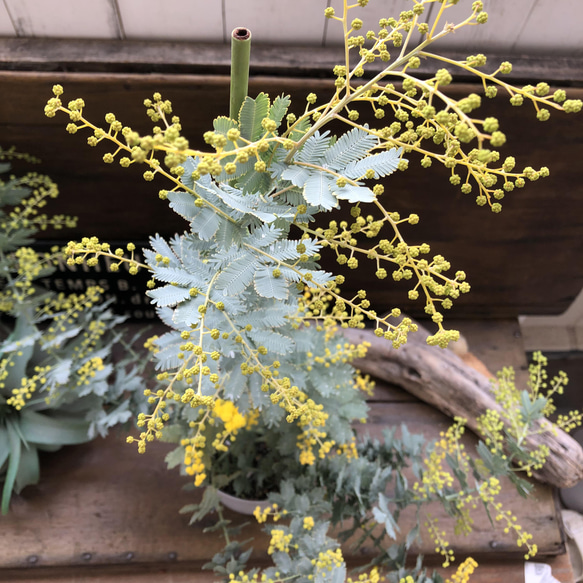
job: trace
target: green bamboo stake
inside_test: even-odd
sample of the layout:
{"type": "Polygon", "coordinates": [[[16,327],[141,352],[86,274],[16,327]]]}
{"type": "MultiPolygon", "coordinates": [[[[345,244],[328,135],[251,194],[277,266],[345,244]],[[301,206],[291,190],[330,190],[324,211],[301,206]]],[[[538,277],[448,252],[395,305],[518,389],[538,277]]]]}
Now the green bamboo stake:
{"type": "Polygon", "coordinates": [[[239,111],[248,93],[249,66],[250,58],[251,31],[243,27],[236,27],[231,34],[231,74],[230,97],[230,110],[229,117],[234,120],[238,120],[239,111]]]}

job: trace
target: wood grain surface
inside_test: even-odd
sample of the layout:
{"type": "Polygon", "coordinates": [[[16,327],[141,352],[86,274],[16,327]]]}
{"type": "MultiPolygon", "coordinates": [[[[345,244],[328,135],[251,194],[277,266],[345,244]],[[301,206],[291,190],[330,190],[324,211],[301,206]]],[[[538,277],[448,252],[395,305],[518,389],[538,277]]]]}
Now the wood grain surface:
{"type": "MultiPolygon", "coordinates": [[[[87,583],[148,583],[153,580],[161,583],[204,582],[214,580],[212,575],[201,571],[201,567],[221,546],[220,540],[202,532],[205,524],[188,526],[188,517],[177,512],[180,508],[196,499],[195,495],[181,489],[187,479],[165,469],[163,458],[170,446],[158,443],[151,444],[146,454],[140,456],[125,442],[123,432],[116,432],[106,439],[44,455],[42,462],[42,480],[39,486],[28,488],[14,500],[10,514],[2,519],[0,533],[0,581],[41,581],[87,583]]],[[[451,523],[437,507],[432,512],[449,536],[459,560],[470,554],[477,557],[482,566],[471,581],[502,581],[503,572],[514,581],[521,581],[523,560],[511,537],[498,529],[492,529],[485,515],[477,516],[475,532],[469,537],[454,537],[451,523]]],[[[550,560],[560,576],[561,583],[571,583],[569,564],[564,555],[555,559],[550,556],[564,552],[563,537],[553,489],[538,483],[532,499],[522,500],[506,483],[501,500],[527,530],[533,533],[541,552],[537,560],[550,560]]],[[[400,388],[379,383],[371,404],[370,422],[360,430],[379,436],[384,427],[406,423],[411,431],[435,437],[450,424],[449,418],[433,408],[418,401],[400,388]]],[[[491,366],[499,358],[519,368],[525,364],[513,321],[502,321],[496,334],[492,323],[464,322],[464,331],[471,351],[491,366]]],[[[255,525],[249,525],[247,534],[258,537],[254,548],[263,549],[266,538],[255,525]]],[[[425,534],[418,551],[428,555],[433,554],[433,546],[425,534]]],[[[406,534],[413,522],[413,516],[403,516],[402,534],[406,534]]],[[[236,522],[242,519],[227,511],[228,517],[236,522]]],[[[351,562],[359,559],[344,549],[351,562]]],[[[468,448],[476,440],[467,434],[468,448]]],[[[257,553],[256,559],[262,563],[266,556],[257,553]]]]}
{"type": "MultiPolygon", "coordinates": [[[[20,567],[55,567],[67,565],[166,563],[175,561],[202,564],[223,546],[219,537],[202,534],[207,522],[188,526],[188,517],[177,513],[182,506],[198,500],[198,494],[181,490],[187,479],[165,469],[164,454],[169,448],[163,444],[153,443],[145,455],[139,455],[125,441],[123,433],[115,433],[105,440],[97,440],[89,444],[67,448],[57,453],[44,456],[42,463],[42,479],[39,486],[27,488],[20,496],[15,497],[9,514],[3,518],[0,531],[1,569],[20,567]]],[[[542,555],[564,552],[563,542],[552,489],[543,485],[537,485],[532,499],[525,500],[517,496],[512,487],[505,484],[500,501],[517,516],[523,527],[533,534],[542,555]]],[[[423,403],[379,403],[372,404],[368,422],[361,431],[380,438],[383,428],[405,423],[411,432],[436,437],[449,426],[448,418],[423,403]]],[[[477,509],[475,533],[467,537],[454,536],[452,523],[438,506],[432,506],[430,511],[450,538],[453,548],[460,553],[501,554],[518,554],[513,538],[499,529],[493,530],[485,514],[477,509]]],[[[256,537],[256,548],[264,548],[265,537],[255,524],[248,527],[248,534],[256,537]]],[[[415,518],[411,513],[404,513],[400,539],[412,528],[415,518]]],[[[432,554],[434,545],[425,534],[422,543],[416,550],[426,555],[432,554]]],[[[242,518],[227,512],[229,518],[241,523],[242,518]]]]}
{"type": "MultiPolygon", "coordinates": [[[[565,310],[583,286],[583,264],[579,259],[583,252],[583,204],[580,165],[576,162],[583,154],[581,117],[555,113],[545,125],[535,120],[532,109],[510,107],[505,98],[484,101],[479,115],[498,117],[509,140],[501,155],[516,154],[518,167],[549,165],[552,176],[509,194],[499,216],[476,206],[472,196],[464,196],[448,183],[448,172],[435,166],[424,171],[411,155],[410,170],[387,178],[385,201],[390,210],[421,215],[420,225],[403,229],[410,243],[430,242],[433,252],[442,254],[452,262],[452,270],[465,269],[473,291],[454,303],[453,317],[513,317],[519,314],[559,313],[565,310]]],[[[121,169],[118,164],[106,165],[101,161],[106,147],[89,148],[83,131],[71,137],[65,130],[66,117],[46,119],[42,111],[55,82],[65,85],[65,100],[83,96],[87,104],[85,114],[98,123],[108,111],[114,111],[122,122],[145,134],[152,131],[141,103],[157,89],[174,102],[174,111],[181,117],[185,133],[193,146],[202,146],[200,135],[211,127],[213,117],[228,112],[228,77],[218,75],[37,72],[0,72],[3,95],[0,117],[3,145],[13,145],[44,159],[39,169],[49,173],[60,186],[61,195],[48,210],[79,215],[79,228],[59,235],[68,239],[91,234],[106,240],[133,240],[138,244],[157,232],[166,236],[187,227],[156,195],[167,184],[160,178],[149,184],[142,181],[140,168],[121,169]]],[[[378,312],[400,306],[413,315],[422,315],[422,303],[407,301],[407,284],[374,278],[375,266],[364,260],[357,279],[349,269],[344,290],[349,295],[365,285],[378,312]]],[[[317,92],[323,100],[329,92],[329,79],[253,76],[250,81],[251,96],[265,90],[273,96],[283,93],[292,95],[292,111],[302,111],[306,93],[317,92]]],[[[481,91],[477,85],[452,85],[451,94],[459,97],[470,91],[481,91]]],[[[322,265],[339,273],[344,271],[324,254],[322,265]]],[[[583,89],[571,89],[574,98],[583,96],[583,89]]],[[[321,220],[345,217],[331,212],[321,220]]]]}

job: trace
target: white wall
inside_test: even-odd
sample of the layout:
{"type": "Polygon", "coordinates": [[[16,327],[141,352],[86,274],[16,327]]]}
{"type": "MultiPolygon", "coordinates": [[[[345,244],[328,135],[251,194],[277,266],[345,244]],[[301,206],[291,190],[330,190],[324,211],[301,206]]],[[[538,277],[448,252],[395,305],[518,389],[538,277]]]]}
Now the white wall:
{"type": "MultiPolygon", "coordinates": [[[[341,32],[338,23],[325,19],[322,12],[329,4],[341,10],[342,0],[40,0],[0,0],[0,36],[60,38],[144,39],[225,42],[231,30],[237,26],[246,26],[252,30],[254,42],[321,46],[341,43],[341,32]]],[[[484,0],[491,24],[466,29],[447,38],[443,48],[514,54],[559,54],[571,56],[583,56],[583,34],[579,31],[583,18],[583,0],[484,0]]],[[[362,13],[365,30],[376,28],[379,18],[398,15],[399,11],[411,8],[411,2],[403,0],[372,0],[362,13]]],[[[448,9],[449,21],[455,20],[457,15],[468,13],[472,0],[462,0],[455,6],[448,9]]],[[[441,4],[435,3],[428,7],[428,18],[434,17],[441,4]]]]}

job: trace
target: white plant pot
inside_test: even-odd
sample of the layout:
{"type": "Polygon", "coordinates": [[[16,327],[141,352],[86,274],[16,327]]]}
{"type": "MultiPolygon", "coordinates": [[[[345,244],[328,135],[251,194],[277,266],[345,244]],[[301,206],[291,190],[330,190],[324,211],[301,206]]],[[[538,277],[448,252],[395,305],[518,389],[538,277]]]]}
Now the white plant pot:
{"type": "Polygon", "coordinates": [[[219,499],[224,506],[229,509],[240,514],[247,515],[253,515],[253,514],[258,505],[262,511],[271,504],[266,500],[249,500],[230,495],[220,490],[217,490],[219,499]]]}

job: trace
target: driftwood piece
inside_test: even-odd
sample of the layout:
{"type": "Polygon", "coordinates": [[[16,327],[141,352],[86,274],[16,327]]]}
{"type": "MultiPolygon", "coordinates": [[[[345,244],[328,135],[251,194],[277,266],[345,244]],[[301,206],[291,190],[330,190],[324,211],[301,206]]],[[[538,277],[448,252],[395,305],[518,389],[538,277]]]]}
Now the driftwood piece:
{"type": "MultiPolygon", "coordinates": [[[[430,346],[425,343],[428,333],[420,327],[417,333],[410,335],[407,344],[397,349],[393,349],[390,342],[376,337],[372,331],[348,329],[343,331],[346,338],[355,343],[366,341],[371,344],[366,357],[355,361],[354,365],[361,371],[374,377],[400,386],[418,398],[440,410],[451,417],[458,416],[467,419],[467,426],[476,432],[476,419],[488,409],[500,410],[500,406],[494,400],[488,377],[469,366],[457,355],[450,351],[430,346]]],[[[537,479],[557,487],[572,487],[583,478],[583,448],[563,430],[557,429],[556,434],[548,432],[528,438],[528,446],[535,448],[544,443],[550,450],[548,458],[542,469],[533,474],[537,479]]]]}

